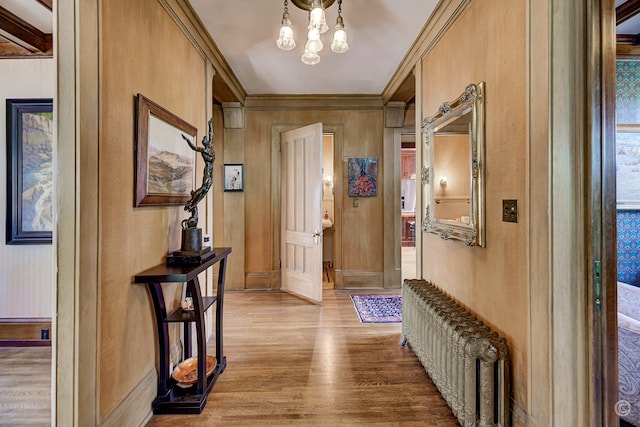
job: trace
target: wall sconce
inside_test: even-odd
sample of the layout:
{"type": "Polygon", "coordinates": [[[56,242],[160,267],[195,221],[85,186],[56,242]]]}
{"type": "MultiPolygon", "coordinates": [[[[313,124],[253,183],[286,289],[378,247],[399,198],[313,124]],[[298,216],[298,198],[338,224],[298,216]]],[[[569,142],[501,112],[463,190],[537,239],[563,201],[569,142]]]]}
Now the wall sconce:
{"type": "Polygon", "coordinates": [[[446,176],[442,176],[440,179],[440,185],[442,189],[446,188],[448,180],[446,176]]]}
{"type": "MultiPolygon", "coordinates": [[[[326,174],[328,175],[323,175],[323,184],[326,188],[330,189],[331,193],[333,193],[334,189],[333,177],[334,176],[326,174]]],[[[323,194],[324,192],[324,187],[323,189],[323,194]]]]}

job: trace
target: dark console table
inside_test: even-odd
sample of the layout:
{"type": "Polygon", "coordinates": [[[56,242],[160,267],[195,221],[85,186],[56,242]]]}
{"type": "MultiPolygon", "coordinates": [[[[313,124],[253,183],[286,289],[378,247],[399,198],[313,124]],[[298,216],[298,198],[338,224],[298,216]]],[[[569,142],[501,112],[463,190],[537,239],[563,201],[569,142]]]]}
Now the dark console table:
{"type": "Polygon", "coordinates": [[[154,414],[200,414],[206,404],[207,396],[218,377],[226,368],[226,358],[223,353],[222,321],[225,273],[227,257],[231,252],[231,248],[215,248],[215,255],[198,265],[182,266],[169,266],[161,264],[135,275],[135,283],[147,284],[154,305],[159,344],[159,370],[157,390],[157,396],[153,403],[154,414]],[[169,362],[170,356],[168,326],[172,322],[184,322],[184,348],[183,357],[188,358],[191,354],[191,322],[195,322],[198,363],[197,364],[198,379],[196,384],[188,388],[179,387],[169,373],[169,362]],[[164,283],[187,283],[187,295],[193,298],[194,311],[186,311],[181,308],[167,315],[162,289],[164,283]],[[216,303],[215,323],[216,355],[216,365],[212,373],[206,378],[206,345],[204,312],[216,303]],[[197,275],[218,262],[220,263],[216,296],[202,296],[197,275]]]}

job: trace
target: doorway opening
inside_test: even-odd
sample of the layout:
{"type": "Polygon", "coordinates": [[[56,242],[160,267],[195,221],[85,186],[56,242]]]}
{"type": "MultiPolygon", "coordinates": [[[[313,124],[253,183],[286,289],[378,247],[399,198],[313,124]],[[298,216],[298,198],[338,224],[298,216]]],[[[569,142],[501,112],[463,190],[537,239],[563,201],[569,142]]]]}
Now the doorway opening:
{"type": "Polygon", "coordinates": [[[402,280],[416,278],[416,165],[416,155],[415,132],[401,133],[401,174],[400,196],[401,200],[400,204],[401,210],[401,260],[402,280]]]}
{"type": "MultiPolygon", "coordinates": [[[[640,383],[640,375],[637,371],[637,366],[640,360],[635,344],[639,336],[640,314],[636,308],[640,302],[640,264],[637,259],[638,237],[637,228],[640,223],[640,183],[637,165],[640,160],[640,104],[636,94],[640,93],[640,79],[638,75],[640,68],[640,60],[635,56],[619,55],[616,62],[616,136],[615,140],[616,160],[616,212],[617,232],[615,237],[617,249],[617,301],[618,337],[617,346],[619,387],[618,396],[621,407],[618,411],[621,426],[640,426],[640,398],[636,391],[640,383]]],[[[608,357],[616,357],[614,353],[608,357]]]]}
{"type": "Polygon", "coordinates": [[[335,289],[334,257],[335,213],[334,161],[334,134],[323,134],[322,139],[322,206],[323,252],[322,285],[323,289],[335,289]]]}

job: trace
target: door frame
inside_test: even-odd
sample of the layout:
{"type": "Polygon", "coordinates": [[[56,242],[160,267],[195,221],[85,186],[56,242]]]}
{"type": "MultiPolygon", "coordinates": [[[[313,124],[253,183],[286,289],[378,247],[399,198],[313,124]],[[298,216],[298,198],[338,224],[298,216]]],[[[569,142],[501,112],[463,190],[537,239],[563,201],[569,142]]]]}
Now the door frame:
{"type": "Polygon", "coordinates": [[[617,353],[615,213],[615,155],[613,144],[615,122],[615,79],[607,79],[606,75],[615,69],[614,0],[549,0],[545,2],[528,0],[529,52],[529,130],[530,146],[528,171],[530,224],[529,235],[529,320],[530,351],[528,375],[529,417],[545,425],[581,425],[614,426],[618,423],[614,408],[617,400],[617,353]],[[594,264],[598,260],[601,264],[601,307],[596,302],[594,264]],[[536,208],[542,201],[550,206],[546,213],[536,208]]]}
{"type": "Polygon", "coordinates": [[[597,280],[594,267],[596,260],[601,262],[601,296],[592,294],[597,290],[596,284],[590,285],[592,306],[593,352],[594,421],[596,425],[618,426],[618,416],[616,412],[618,400],[618,335],[617,312],[617,238],[615,120],[616,98],[616,41],[615,37],[616,17],[614,0],[593,0],[590,28],[599,30],[592,30],[587,46],[591,53],[586,81],[600,84],[585,84],[591,105],[589,118],[590,142],[590,186],[587,190],[589,202],[587,212],[592,215],[589,219],[588,241],[592,243],[589,275],[593,281],[597,280]],[[601,299],[601,305],[597,304],[597,298],[601,299]]]}
{"type": "MultiPolygon", "coordinates": [[[[394,219],[395,229],[400,231],[402,225],[400,193],[401,193],[402,169],[402,143],[401,139],[403,134],[410,134],[414,135],[416,171],[416,193],[415,216],[415,239],[416,265],[415,278],[421,278],[422,274],[421,252],[421,244],[419,249],[419,240],[422,241],[421,222],[422,210],[422,183],[421,179],[422,159],[419,153],[421,153],[422,137],[422,133],[416,131],[415,127],[394,128],[394,157],[400,158],[397,168],[397,173],[393,176],[398,178],[394,184],[394,188],[401,188],[397,193],[397,207],[394,219]]],[[[397,241],[393,248],[399,253],[397,264],[402,275],[402,232],[397,232],[395,239],[397,241]]]]}
{"type": "MultiPolygon", "coordinates": [[[[271,151],[272,155],[271,162],[271,208],[273,244],[272,249],[272,271],[271,290],[280,290],[282,278],[281,273],[281,170],[282,164],[281,160],[280,143],[281,133],[310,124],[307,122],[297,124],[276,124],[271,126],[271,151]]],[[[323,134],[334,134],[334,150],[333,154],[334,174],[334,225],[333,252],[335,280],[335,289],[344,289],[342,270],[342,247],[343,175],[342,155],[343,145],[343,125],[337,124],[327,124],[323,122],[323,134]]]]}

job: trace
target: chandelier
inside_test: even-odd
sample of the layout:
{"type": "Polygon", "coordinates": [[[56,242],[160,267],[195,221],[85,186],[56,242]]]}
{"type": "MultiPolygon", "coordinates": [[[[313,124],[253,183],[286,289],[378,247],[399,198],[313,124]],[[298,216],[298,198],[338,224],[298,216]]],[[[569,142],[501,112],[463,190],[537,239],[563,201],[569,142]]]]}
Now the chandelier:
{"type": "MultiPolygon", "coordinates": [[[[320,60],[319,52],[323,50],[323,44],[321,38],[321,34],[325,33],[329,28],[326,22],[324,9],[332,5],[336,0],[292,0],[292,3],[300,9],[309,11],[309,18],[307,38],[305,45],[305,51],[301,59],[304,64],[313,65],[317,64],[320,60]]],[[[284,9],[279,36],[276,42],[279,49],[286,50],[291,50],[295,48],[296,44],[294,40],[292,25],[288,9],[288,0],[284,0],[284,9]]],[[[334,37],[331,46],[332,51],[338,53],[345,53],[349,48],[347,41],[347,35],[344,29],[344,23],[341,15],[342,9],[342,0],[337,0],[338,4],[338,16],[336,21],[334,37]]]]}

